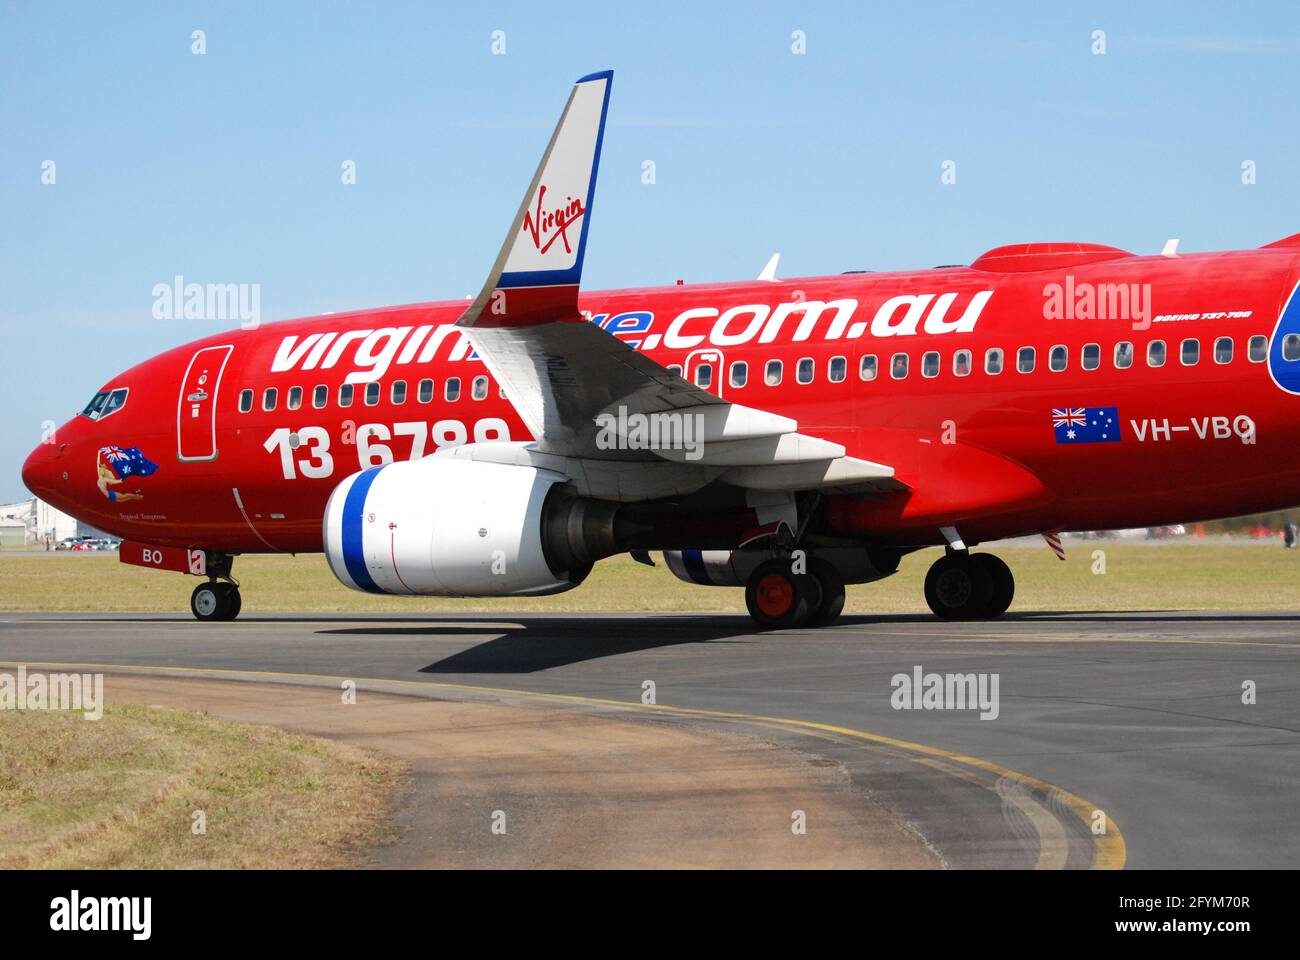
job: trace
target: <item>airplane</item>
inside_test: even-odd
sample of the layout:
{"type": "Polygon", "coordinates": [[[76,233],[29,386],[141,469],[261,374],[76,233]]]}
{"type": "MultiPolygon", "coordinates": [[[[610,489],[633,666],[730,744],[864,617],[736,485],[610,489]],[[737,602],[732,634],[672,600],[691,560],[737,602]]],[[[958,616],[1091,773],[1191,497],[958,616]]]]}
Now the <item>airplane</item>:
{"type": "Polygon", "coordinates": [[[121,539],[121,561],[198,576],[190,607],[198,621],[233,620],[242,606],[232,561],[241,554],[320,552],[343,585],[376,594],[463,597],[547,595],[577,587],[599,560],[623,553],[650,565],[657,550],[675,576],[700,585],[744,587],[748,611],[762,629],[827,626],[842,614],[846,584],[871,583],[895,572],[905,554],[943,546],[925,578],[924,599],[940,619],[1001,617],[1016,588],[1006,563],[976,545],[1012,536],[1043,535],[1063,559],[1060,531],[1158,526],[1290,507],[1300,499],[1300,233],[1255,250],[1180,255],[1175,240],[1154,256],[1086,242],[1022,243],[990,249],[967,266],[780,279],[775,256],[756,281],[580,291],[612,81],[610,70],[577,80],[483,286],[474,300],[426,303],[291,320],[214,335],[162,353],[108,380],[82,411],[28,457],[22,479],[39,498],[121,539]]]}

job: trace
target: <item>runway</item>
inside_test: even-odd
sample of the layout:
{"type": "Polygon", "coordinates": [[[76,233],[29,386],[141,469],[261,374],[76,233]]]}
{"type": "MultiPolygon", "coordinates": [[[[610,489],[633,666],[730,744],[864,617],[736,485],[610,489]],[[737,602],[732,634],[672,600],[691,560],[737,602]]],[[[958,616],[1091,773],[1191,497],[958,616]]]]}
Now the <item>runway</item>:
{"type": "Polygon", "coordinates": [[[351,678],[361,690],[572,711],[770,739],[819,763],[839,765],[854,788],[921,836],[942,864],[951,867],[1293,867],[1300,859],[1295,797],[1300,796],[1300,618],[1294,614],[1225,615],[1127,612],[1019,615],[993,623],[942,623],[928,617],[848,617],[831,629],[755,634],[748,620],[733,616],[457,617],[250,617],[231,624],[199,624],[178,616],[4,614],[0,619],[0,664],[94,664],[169,675],[335,686],[351,678]],[[996,719],[981,719],[977,710],[895,710],[891,677],[925,672],[997,674],[1000,695],[996,719]],[[1256,703],[1242,703],[1245,682],[1254,683],[1256,703]],[[652,683],[654,705],[641,702],[652,683]]]}

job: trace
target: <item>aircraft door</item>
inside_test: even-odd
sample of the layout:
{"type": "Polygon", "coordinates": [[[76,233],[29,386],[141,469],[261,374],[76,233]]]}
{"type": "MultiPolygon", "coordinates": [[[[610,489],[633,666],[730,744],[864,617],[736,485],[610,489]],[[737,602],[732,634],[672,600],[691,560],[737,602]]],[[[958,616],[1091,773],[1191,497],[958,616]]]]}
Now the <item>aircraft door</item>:
{"type": "Polygon", "coordinates": [[[177,418],[178,441],[177,456],[180,461],[213,461],[217,456],[215,421],[219,388],[223,371],[233,349],[230,344],[199,349],[192,357],[182,380],[178,401],[177,418]]]}

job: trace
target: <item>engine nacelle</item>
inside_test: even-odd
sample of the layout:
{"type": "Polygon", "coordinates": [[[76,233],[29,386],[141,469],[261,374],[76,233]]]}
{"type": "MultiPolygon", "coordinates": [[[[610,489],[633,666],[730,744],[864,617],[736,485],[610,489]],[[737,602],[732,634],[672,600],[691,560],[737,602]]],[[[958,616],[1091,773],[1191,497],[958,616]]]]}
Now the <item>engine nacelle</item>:
{"type": "Polygon", "coordinates": [[[324,549],[332,572],[346,586],[372,593],[467,597],[538,595],[561,592],[582,583],[595,560],[614,553],[612,528],[617,505],[575,498],[563,485],[564,477],[538,468],[435,456],[370,468],[342,481],[331,496],[324,515],[324,549]]]}

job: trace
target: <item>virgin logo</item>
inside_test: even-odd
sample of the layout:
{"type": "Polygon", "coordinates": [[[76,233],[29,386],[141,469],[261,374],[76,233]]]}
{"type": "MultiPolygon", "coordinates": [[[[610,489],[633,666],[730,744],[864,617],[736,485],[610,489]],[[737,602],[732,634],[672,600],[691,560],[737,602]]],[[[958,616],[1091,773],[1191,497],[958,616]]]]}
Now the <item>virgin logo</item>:
{"type": "Polygon", "coordinates": [[[586,212],[580,199],[568,198],[565,204],[549,210],[545,209],[546,186],[542,185],[539,189],[534,210],[526,212],[523,228],[528,234],[539,252],[546,253],[557,239],[562,239],[566,253],[572,253],[567,233],[567,228],[586,212]]]}

